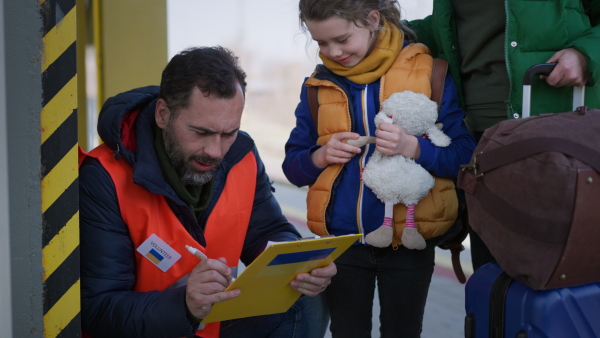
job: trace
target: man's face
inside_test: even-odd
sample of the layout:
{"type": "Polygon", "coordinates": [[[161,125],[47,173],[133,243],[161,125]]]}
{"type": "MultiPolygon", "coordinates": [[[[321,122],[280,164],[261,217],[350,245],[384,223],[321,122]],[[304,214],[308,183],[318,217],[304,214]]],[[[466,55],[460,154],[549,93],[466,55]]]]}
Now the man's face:
{"type": "Polygon", "coordinates": [[[179,114],[173,118],[173,113],[167,106],[165,100],[159,99],[157,103],[156,114],[157,125],[162,129],[167,153],[172,164],[184,185],[200,185],[209,182],[213,177],[221,161],[235,140],[240,126],[242,113],[244,105],[244,97],[239,84],[236,96],[231,99],[218,98],[213,94],[207,97],[199,89],[194,87],[188,108],[180,109],[179,114]]]}

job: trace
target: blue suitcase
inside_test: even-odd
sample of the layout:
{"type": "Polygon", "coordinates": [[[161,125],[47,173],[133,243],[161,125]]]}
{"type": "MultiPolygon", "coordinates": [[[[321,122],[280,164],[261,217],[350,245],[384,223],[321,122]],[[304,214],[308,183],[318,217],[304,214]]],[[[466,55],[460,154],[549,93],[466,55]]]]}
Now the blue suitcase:
{"type": "Polygon", "coordinates": [[[496,262],[483,265],[468,280],[465,291],[465,305],[466,309],[465,326],[465,338],[479,338],[488,337],[492,338],[515,337],[522,338],[559,337],[595,338],[600,337],[600,283],[585,284],[581,286],[561,288],[540,291],[534,290],[507,275],[496,262]]]}

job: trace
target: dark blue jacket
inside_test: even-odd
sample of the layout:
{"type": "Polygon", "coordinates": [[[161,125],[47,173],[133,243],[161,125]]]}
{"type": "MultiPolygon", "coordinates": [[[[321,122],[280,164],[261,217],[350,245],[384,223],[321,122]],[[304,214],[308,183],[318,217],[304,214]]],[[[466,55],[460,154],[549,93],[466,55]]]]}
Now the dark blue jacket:
{"type": "MultiPolygon", "coordinates": [[[[187,321],[185,301],[185,286],[159,291],[141,293],[132,291],[135,284],[135,251],[126,226],[121,217],[114,185],[110,177],[97,160],[87,157],[80,169],[80,206],[82,325],[84,331],[95,337],[192,337],[196,328],[187,321]]],[[[272,187],[253,141],[245,132],[239,132],[236,140],[224,158],[214,178],[211,202],[198,222],[187,205],[181,201],[164,179],[153,146],[154,113],[159,87],[151,86],[122,93],[107,100],[99,116],[98,131],[101,138],[119,156],[128,161],[132,166],[135,183],[152,192],[164,196],[186,230],[202,245],[206,245],[203,232],[207,220],[223,189],[229,169],[249,152],[253,152],[257,160],[257,181],[253,209],[241,259],[247,266],[262,251],[269,240],[276,241],[296,240],[299,235],[293,226],[288,223],[272,193],[272,187]],[[124,120],[133,125],[134,133],[122,133],[124,120]],[[141,108],[139,115],[134,120],[129,113],[141,108]],[[126,148],[134,143],[135,152],[126,148]],[[136,137],[125,141],[122,136],[136,137]]]]}

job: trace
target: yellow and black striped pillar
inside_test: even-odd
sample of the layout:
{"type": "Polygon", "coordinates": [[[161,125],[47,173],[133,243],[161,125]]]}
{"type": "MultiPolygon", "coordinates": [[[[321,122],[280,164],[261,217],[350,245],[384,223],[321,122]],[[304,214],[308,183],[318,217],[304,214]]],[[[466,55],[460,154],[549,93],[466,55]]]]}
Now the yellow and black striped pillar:
{"type": "Polygon", "coordinates": [[[76,0],[40,0],[40,10],[43,20],[42,84],[43,94],[43,106],[40,117],[41,125],[41,193],[43,226],[42,245],[43,287],[43,311],[44,337],[77,337],[81,336],[80,301],[78,175],[77,146],[78,146],[77,99],[76,0]]]}

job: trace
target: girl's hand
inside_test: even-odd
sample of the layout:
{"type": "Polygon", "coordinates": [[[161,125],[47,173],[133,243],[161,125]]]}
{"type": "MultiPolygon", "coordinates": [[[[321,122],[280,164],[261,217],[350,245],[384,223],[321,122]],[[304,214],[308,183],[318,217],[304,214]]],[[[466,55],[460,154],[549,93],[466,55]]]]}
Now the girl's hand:
{"type": "Polygon", "coordinates": [[[333,135],[324,146],[318,149],[311,154],[311,158],[315,166],[320,168],[324,168],[333,163],[348,163],[352,157],[361,152],[361,148],[350,145],[343,141],[347,139],[357,139],[360,137],[357,133],[349,132],[342,132],[333,135]]]}
{"type": "Polygon", "coordinates": [[[401,127],[390,123],[383,122],[379,124],[378,128],[375,133],[377,137],[376,144],[376,149],[383,154],[388,155],[394,155],[399,154],[412,159],[417,159],[420,155],[420,147],[417,138],[414,136],[406,134],[401,127]]]}

